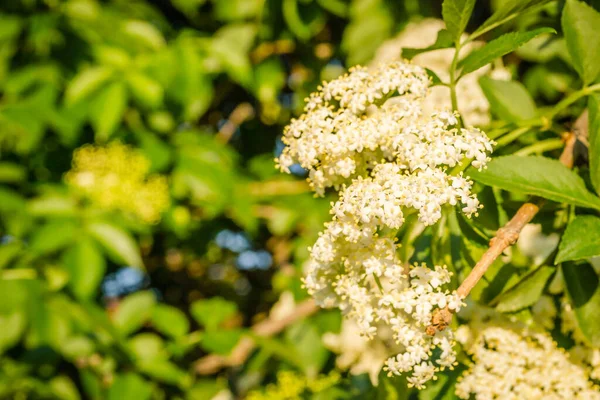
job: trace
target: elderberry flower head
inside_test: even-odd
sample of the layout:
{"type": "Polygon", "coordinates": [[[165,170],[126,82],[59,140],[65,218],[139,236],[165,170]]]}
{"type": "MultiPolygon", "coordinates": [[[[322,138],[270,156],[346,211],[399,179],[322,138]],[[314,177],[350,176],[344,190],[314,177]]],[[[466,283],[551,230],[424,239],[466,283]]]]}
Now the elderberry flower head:
{"type": "Polygon", "coordinates": [[[600,393],[589,379],[585,369],[571,362],[566,351],[558,347],[549,335],[521,329],[490,325],[483,329],[477,336],[473,344],[468,350],[472,355],[475,364],[463,375],[456,386],[456,393],[459,398],[497,399],[600,399],[600,393]]]}
{"type": "Polygon", "coordinates": [[[390,347],[396,349],[395,354],[387,359],[384,368],[390,374],[406,374],[409,385],[421,388],[441,370],[454,367],[456,360],[453,332],[447,329],[430,336],[426,332],[435,311],[444,307],[457,312],[463,304],[457,293],[446,290],[451,275],[445,266],[404,265],[397,253],[396,235],[407,213],[415,212],[423,225],[432,225],[442,217],[443,207],[459,205],[467,216],[476,214],[480,206],[471,189],[472,182],[461,174],[450,174],[446,171],[470,159],[475,168],[484,168],[493,144],[478,128],[458,128],[458,115],[449,111],[423,113],[423,102],[428,92],[429,80],[423,68],[403,62],[394,62],[375,69],[353,68],[349,74],[324,85],[307,99],[305,113],[286,128],[283,140],[287,146],[277,161],[281,170],[286,172],[296,162],[309,171],[309,181],[316,193],[322,195],[327,187],[339,190],[339,199],[331,205],[332,218],[311,249],[304,283],[308,291],[322,307],[336,307],[357,326],[360,335],[369,340],[391,332],[390,347]]]}

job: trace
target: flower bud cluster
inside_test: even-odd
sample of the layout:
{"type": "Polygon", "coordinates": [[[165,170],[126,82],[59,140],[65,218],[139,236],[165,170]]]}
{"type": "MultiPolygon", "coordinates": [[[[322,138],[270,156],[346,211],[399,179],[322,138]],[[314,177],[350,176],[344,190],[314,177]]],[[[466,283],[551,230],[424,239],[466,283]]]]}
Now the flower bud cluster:
{"type": "Polygon", "coordinates": [[[461,174],[450,175],[446,170],[471,158],[473,167],[484,168],[493,144],[481,131],[473,128],[457,128],[457,115],[446,110],[425,115],[422,107],[429,83],[425,69],[402,62],[395,62],[375,69],[355,68],[346,75],[324,85],[307,99],[305,113],[286,128],[283,139],[287,146],[277,161],[285,173],[294,162],[309,170],[309,181],[317,194],[322,195],[329,186],[341,192],[331,208],[332,219],[311,248],[305,287],[322,307],[338,307],[346,317],[354,321],[363,337],[373,340],[383,328],[392,332],[394,344],[401,350],[384,363],[390,374],[412,373],[407,379],[410,385],[422,388],[438,371],[456,364],[452,332],[449,328],[430,337],[425,332],[436,309],[446,307],[456,312],[462,305],[458,295],[445,289],[451,275],[445,266],[405,265],[397,254],[396,235],[407,213],[416,213],[423,225],[432,225],[442,217],[442,206],[460,205],[465,215],[474,215],[481,206],[471,191],[472,182],[461,174]]]}
{"type": "Polygon", "coordinates": [[[113,142],[105,146],[86,145],[74,151],[72,169],[64,176],[68,185],[75,189],[84,196],[92,203],[101,208],[122,211],[136,216],[140,221],[150,224],[157,223],[170,202],[169,189],[166,177],[159,175],[148,175],[150,164],[149,160],[139,151],[131,147],[118,142],[113,142]]]}

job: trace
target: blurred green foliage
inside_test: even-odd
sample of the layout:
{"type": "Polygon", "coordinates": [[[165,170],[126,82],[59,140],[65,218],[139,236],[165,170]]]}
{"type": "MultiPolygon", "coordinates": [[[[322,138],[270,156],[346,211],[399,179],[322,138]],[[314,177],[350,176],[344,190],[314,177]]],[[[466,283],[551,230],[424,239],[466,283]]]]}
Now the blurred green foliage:
{"type": "MultiPolygon", "coordinates": [[[[313,199],[303,182],[278,175],[272,161],[282,127],[302,106],[303,98],[322,80],[340,75],[347,63],[367,62],[378,46],[414,14],[429,15],[434,8],[414,2],[322,0],[177,0],[169,1],[21,0],[1,3],[0,12],[0,258],[0,398],[116,399],[209,398],[227,386],[225,378],[200,378],[193,372],[194,361],[206,353],[228,354],[252,322],[261,319],[282,292],[291,290],[298,301],[306,296],[300,288],[300,262],[327,215],[327,203],[313,199]],[[131,174],[148,160],[147,172],[168,180],[168,208],[161,209],[160,222],[140,219],[135,210],[142,199],[140,186],[123,187],[123,174],[131,174]],[[88,143],[100,149],[110,142],[127,144],[124,159],[108,159],[66,183],[76,150],[88,143]],[[112,178],[117,179],[123,205],[108,206],[117,193],[112,178]],[[92,182],[87,191],[80,190],[86,179],[92,182]]],[[[319,339],[324,330],[309,320],[291,330],[286,341],[300,357],[295,364],[314,378],[329,358],[319,339]]],[[[261,377],[273,373],[265,363],[281,345],[273,339],[255,360],[245,382],[234,385],[241,394],[260,383],[261,377]]],[[[320,316],[323,327],[340,325],[337,313],[320,316]]]]}

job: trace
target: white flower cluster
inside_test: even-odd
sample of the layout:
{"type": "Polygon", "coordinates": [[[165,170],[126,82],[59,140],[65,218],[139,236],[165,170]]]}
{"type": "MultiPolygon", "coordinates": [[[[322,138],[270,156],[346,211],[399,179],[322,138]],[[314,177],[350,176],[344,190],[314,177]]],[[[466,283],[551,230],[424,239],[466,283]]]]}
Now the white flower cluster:
{"type": "Polygon", "coordinates": [[[504,327],[491,325],[480,331],[469,351],[474,358],[474,365],[461,378],[455,387],[457,396],[464,399],[566,399],[600,399],[600,391],[589,381],[585,370],[579,366],[570,362],[568,355],[563,349],[558,348],[549,335],[522,330],[515,330],[504,327]]]}
{"type": "MultiPolygon", "coordinates": [[[[494,79],[505,80],[510,80],[510,73],[502,67],[493,69],[488,65],[463,77],[457,85],[457,95],[460,100],[459,111],[464,120],[469,124],[480,126],[487,125],[490,121],[489,112],[490,106],[478,83],[480,77],[488,75],[494,79]]],[[[438,32],[445,28],[444,21],[437,19],[425,19],[418,22],[408,24],[398,36],[385,42],[377,51],[372,64],[377,65],[383,62],[390,62],[400,59],[403,48],[426,48],[434,43],[438,32]]],[[[435,72],[442,80],[447,82],[449,78],[448,73],[454,54],[454,49],[441,49],[416,55],[412,61],[416,64],[427,68],[435,72]]],[[[449,88],[438,86],[432,88],[425,102],[425,109],[430,111],[438,109],[449,108],[451,103],[449,88]]],[[[464,56],[482,44],[481,42],[471,42],[461,49],[461,56],[464,56]]]]}
{"type": "Polygon", "coordinates": [[[446,170],[470,158],[476,168],[484,168],[493,144],[480,130],[472,128],[456,128],[457,115],[446,111],[425,115],[422,108],[429,81],[424,69],[410,64],[395,62],[373,70],[357,67],[345,76],[325,84],[309,98],[303,115],[288,126],[283,139],[287,145],[277,162],[286,173],[294,162],[309,170],[309,181],[317,194],[323,194],[328,186],[340,190],[339,200],[331,205],[332,218],[312,248],[304,285],[322,307],[337,307],[358,326],[361,335],[371,340],[383,329],[389,329],[400,352],[385,362],[389,374],[413,373],[407,378],[410,385],[421,388],[437,371],[455,365],[452,330],[445,330],[429,337],[425,332],[436,309],[447,307],[456,312],[462,304],[459,296],[444,289],[444,285],[450,282],[450,274],[444,265],[431,269],[424,265],[404,266],[397,254],[396,234],[408,212],[416,212],[423,225],[432,225],[442,217],[442,206],[460,204],[467,215],[475,214],[480,207],[478,200],[470,191],[472,182],[461,175],[449,175],[446,170]],[[440,348],[439,355],[432,357],[433,348],[440,348]]]}

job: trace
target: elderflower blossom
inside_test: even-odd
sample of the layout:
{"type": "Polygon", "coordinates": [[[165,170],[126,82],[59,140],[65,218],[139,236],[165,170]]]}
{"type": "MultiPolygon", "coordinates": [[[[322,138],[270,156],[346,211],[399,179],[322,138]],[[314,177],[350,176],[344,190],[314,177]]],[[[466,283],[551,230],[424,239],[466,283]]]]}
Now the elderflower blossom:
{"type": "Polygon", "coordinates": [[[146,223],[152,224],[159,221],[162,213],[168,206],[170,201],[168,184],[166,178],[160,175],[147,175],[151,164],[142,153],[131,147],[114,141],[106,146],[85,145],[74,152],[72,169],[64,176],[67,184],[85,196],[94,204],[102,208],[122,211],[130,213],[146,223]]]}
{"type": "MultiPolygon", "coordinates": [[[[489,64],[461,78],[456,87],[457,96],[460,100],[459,105],[459,112],[467,123],[477,126],[487,125],[490,121],[489,112],[490,106],[478,82],[482,76],[488,75],[494,79],[503,80],[510,80],[510,73],[502,67],[492,69],[489,64]]],[[[402,48],[426,48],[435,42],[439,31],[446,27],[442,20],[429,18],[418,22],[408,24],[399,35],[385,42],[376,53],[372,65],[377,65],[383,62],[397,61],[402,55],[402,48]]],[[[422,53],[414,57],[412,61],[416,64],[429,69],[436,73],[444,82],[449,80],[448,72],[454,56],[454,49],[441,49],[433,51],[422,53]]],[[[449,108],[451,103],[449,90],[445,86],[432,87],[425,103],[425,110],[431,110],[449,108]]],[[[470,42],[461,48],[461,55],[464,57],[482,44],[482,42],[470,42]]],[[[463,34],[462,41],[467,37],[463,34]]]]}
{"type": "Polygon", "coordinates": [[[441,370],[453,367],[456,362],[453,334],[449,328],[431,336],[425,333],[435,311],[443,307],[457,312],[463,304],[457,293],[445,289],[451,275],[445,266],[403,265],[397,254],[396,234],[408,212],[416,212],[423,225],[432,225],[442,217],[443,206],[460,206],[467,216],[475,214],[481,206],[471,191],[472,182],[461,174],[449,175],[446,170],[470,159],[474,167],[483,169],[494,144],[476,128],[457,128],[458,116],[450,111],[423,112],[423,103],[427,95],[429,80],[423,68],[403,62],[394,62],[375,69],[353,68],[349,74],[323,85],[307,99],[305,113],[286,128],[283,140],[287,146],[277,161],[281,170],[285,172],[296,162],[309,171],[309,182],[317,194],[323,195],[326,188],[332,187],[339,190],[339,199],[331,205],[332,218],[311,249],[304,284],[321,307],[338,307],[357,327],[360,335],[369,341],[391,331],[391,341],[397,352],[386,360],[384,368],[390,375],[410,373],[407,379],[410,386],[421,388],[441,370]]]}
{"type": "Polygon", "coordinates": [[[474,363],[470,369],[463,374],[456,386],[456,394],[459,398],[494,399],[600,399],[600,393],[588,378],[585,369],[571,362],[567,353],[556,345],[547,333],[538,333],[524,329],[511,329],[505,326],[497,326],[489,325],[478,333],[477,337],[468,351],[473,357],[474,363]]]}

